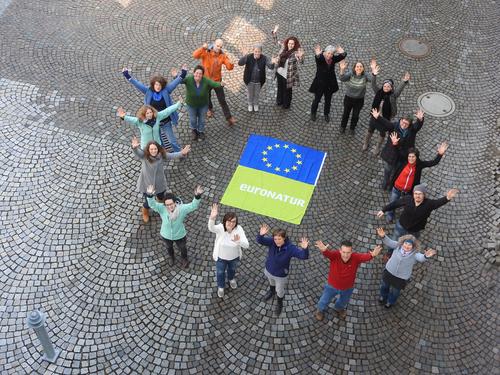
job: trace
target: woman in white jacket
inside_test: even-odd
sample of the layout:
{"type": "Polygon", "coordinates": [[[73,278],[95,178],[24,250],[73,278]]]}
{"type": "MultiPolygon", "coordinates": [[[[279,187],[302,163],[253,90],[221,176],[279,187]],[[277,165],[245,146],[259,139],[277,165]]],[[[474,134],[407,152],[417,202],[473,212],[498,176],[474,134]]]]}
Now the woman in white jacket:
{"type": "Polygon", "coordinates": [[[213,253],[213,258],[216,262],[216,271],[218,291],[218,296],[223,299],[224,293],[226,270],[230,286],[233,290],[237,288],[237,283],[235,279],[235,275],[242,253],[242,248],[248,249],[249,243],[242,227],[238,225],[238,221],[235,213],[229,212],[224,215],[222,222],[216,225],[215,220],[218,214],[218,205],[213,203],[208,223],[208,230],[216,234],[216,238],[213,253]]]}

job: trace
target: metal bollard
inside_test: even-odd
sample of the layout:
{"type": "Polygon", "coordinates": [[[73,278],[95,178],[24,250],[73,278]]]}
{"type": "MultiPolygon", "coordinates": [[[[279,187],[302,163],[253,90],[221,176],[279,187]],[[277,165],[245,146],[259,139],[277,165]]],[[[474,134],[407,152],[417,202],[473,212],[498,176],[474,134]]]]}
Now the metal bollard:
{"type": "Polygon", "coordinates": [[[38,338],[42,345],[45,354],[43,355],[42,359],[52,363],[55,363],[60,353],[61,350],[55,349],[48,335],[47,331],[45,327],[45,315],[41,312],[37,310],[33,310],[28,316],[27,321],[28,327],[33,328],[38,338]]]}

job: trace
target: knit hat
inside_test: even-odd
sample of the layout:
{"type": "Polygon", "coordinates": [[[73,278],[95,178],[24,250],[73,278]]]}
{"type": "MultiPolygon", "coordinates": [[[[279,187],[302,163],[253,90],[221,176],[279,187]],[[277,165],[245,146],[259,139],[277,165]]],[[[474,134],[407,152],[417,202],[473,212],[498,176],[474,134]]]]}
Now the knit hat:
{"type": "Polygon", "coordinates": [[[403,243],[408,243],[412,245],[413,246],[414,245],[414,241],[411,239],[407,239],[403,241],[405,242],[403,243]]]}
{"type": "Polygon", "coordinates": [[[413,190],[415,192],[420,192],[424,194],[425,195],[427,195],[427,185],[423,183],[423,184],[416,185],[413,190]]]}
{"type": "Polygon", "coordinates": [[[383,84],[386,84],[387,83],[391,85],[391,88],[395,87],[394,86],[394,81],[391,79],[387,79],[383,81],[383,84]]]}

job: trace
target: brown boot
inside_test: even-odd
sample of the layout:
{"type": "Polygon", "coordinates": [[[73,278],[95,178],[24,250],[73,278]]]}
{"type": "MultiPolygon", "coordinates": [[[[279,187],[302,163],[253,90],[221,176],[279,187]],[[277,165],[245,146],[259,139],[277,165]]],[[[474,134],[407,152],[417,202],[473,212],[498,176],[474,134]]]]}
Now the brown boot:
{"type": "Polygon", "coordinates": [[[207,112],[207,118],[210,118],[214,116],[214,114],[213,110],[209,109],[207,112]]]}
{"type": "Polygon", "coordinates": [[[143,207],[142,210],[142,215],[144,223],[148,223],[149,221],[149,209],[143,207]]]}
{"type": "Polygon", "coordinates": [[[345,309],[341,309],[343,310],[336,310],[337,313],[340,319],[345,320],[347,314],[345,309]]]}
{"type": "Polygon", "coordinates": [[[362,150],[365,151],[368,149],[370,142],[371,136],[372,138],[372,133],[368,132],[367,133],[365,136],[364,142],[363,145],[362,150]]]}
{"type": "Polygon", "coordinates": [[[318,310],[315,313],[315,317],[318,321],[322,321],[324,318],[324,313],[322,311],[318,310]]]}
{"type": "Polygon", "coordinates": [[[385,139],[384,137],[379,137],[379,138],[378,142],[374,151],[374,155],[379,155],[380,152],[385,139]]]}

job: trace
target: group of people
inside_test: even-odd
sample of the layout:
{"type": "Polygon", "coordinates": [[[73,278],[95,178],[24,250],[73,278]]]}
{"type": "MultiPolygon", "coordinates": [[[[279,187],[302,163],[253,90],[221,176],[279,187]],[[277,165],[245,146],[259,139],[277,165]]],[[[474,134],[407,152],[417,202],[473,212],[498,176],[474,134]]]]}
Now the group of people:
{"type": "MultiPolygon", "coordinates": [[[[373,133],[377,130],[380,135],[375,151],[384,161],[384,176],[380,187],[390,191],[389,203],[376,214],[380,219],[387,213],[387,222],[394,222],[396,208],[403,208],[391,239],[382,227],[376,230],[388,250],[384,256],[385,267],[380,285],[379,302],[389,309],[394,304],[410,278],[415,263],[424,261],[436,254],[436,250],[428,249],[421,254],[419,238],[432,211],[452,200],[458,193],[458,189],[450,189],[441,199],[429,199],[426,185],[421,183],[422,169],[438,165],[449,145],[445,142],[439,145],[434,160],[422,161],[415,146],[417,133],[423,126],[424,112],[416,110],[415,118],[406,115],[396,120],[398,98],[410,79],[410,73],[405,73],[402,82],[396,87],[391,79],[384,80],[381,86],[376,84],[380,68],[374,59],[370,63],[371,74],[366,73],[364,63],[356,60],[351,70],[347,71],[346,53],[342,47],[327,46],[323,51],[318,44],[314,47],[316,66],[316,74],[309,90],[314,94],[310,120],[316,121],[319,102],[324,98],[324,120],[329,123],[332,94],[339,90],[334,64],[339,63],[340,81],[347,85],[340,131],[344,133],[351,116],[350,131],[355,132],[367,87],[370,82],[374,93],[369,125],[362,149],[367,150],[373,133]]],[[[188,110],[192,141],[205,139],[205,119],[214,115],[211,92],[215,93],[229,126],[236,123],[227,103],[222,80],[222,66],[229,70],[235,66],[222,49],[223,41],[219,38],[210,44],[204,44],[193,52],[193,58],[202,60],[189,75],[185,64],[179,71],[173,69],[171,82],[162,76],[152,76],[148,87],[130,75],[129,69],[123,68],[123,76],[144,95],[144,101],[135,116],[128,116],[122,107],[117,110],[118,117],[139,128],[140,139],[133,137],[131,144],[134,156],[142,163],[136,189],[143,195],[142,217],[144,222],[149,222],[150,208],[158,213],[162,220],[160,234],[166,246],[170,266],[175,264],[174,242],[181,253],[181,267],[188,268],[187,233],[184,222],[188,214],[199,207],[204,188],[196,185],[193,201],[184,203],[169,190],[163,166],[164,160],[182,159],[190,153],[191,145],[180,146],[174,131],[179,121],[178,111],[184,104],[188,110]],[[185,104],[181,96],[175,104],[170,96],[180,83],[186,86],[185,104]]],[[[256,45],[251,53],[240,58],[237,63],[244,68],[243,78],[248,90],[248,111],[259,111],[259,94],[266,80],[266,69],[274,69],[277,82],[276,105],[290,109],[293,87],[299,85],[299,67],[304,61],[304,52],[298,39],[292,36],[278,43],[276,26],[272,33],[274,41],[281,47],[278,56],[270,59],[262,53],[262,46],[256,45]]],[[[336,251],[319,239],[314,244],[330,263],[328,280],[319,299],[315,316],[319,321],[324,319],[325,311],[332,299],[337,296],[334,308],[340,318],[345,318],[347,306],[353,291],[357,270],[361,263],[370,261],[383,250],[379,244],[367,253],[353,252],[353,244],[345,239],[336,251]]],[[[226,212],[221,223],[215,224],[220,208],[214,203],[208,221],[208,229],[215,234],[213,258],[216,263],[217,294],[222,299],[227,282],[232,289],[237,288],[236,274],[244,250],[251,246],[235,212],[226,212]]],[[[276,314],[281,314],[292,257],[303,260],[309,259],[309,239],[301,238],[297,246],[292,243],[283,229],[276,229],[268,236],[270,228],[262,223],[255,242],[268,248],[264,273],[270,284],[264,300],[277,297],[276,314]]]]}

